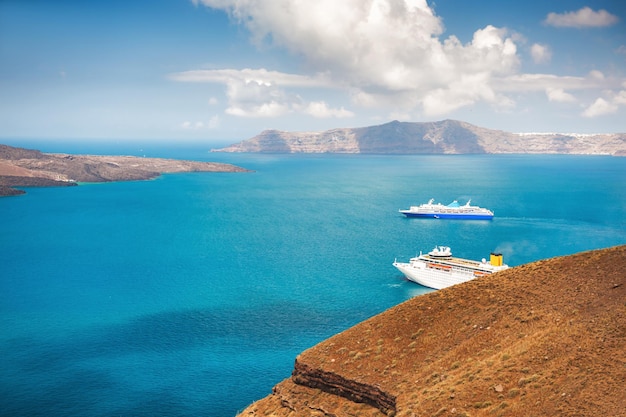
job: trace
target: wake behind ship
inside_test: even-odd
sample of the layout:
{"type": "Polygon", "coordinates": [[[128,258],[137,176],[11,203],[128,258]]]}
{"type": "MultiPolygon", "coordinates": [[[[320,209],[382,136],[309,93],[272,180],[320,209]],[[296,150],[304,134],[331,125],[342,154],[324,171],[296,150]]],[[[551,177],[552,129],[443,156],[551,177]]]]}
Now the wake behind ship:
{"type": "Polygon", "coordinates": [[[425,255],[420,252],[419,256],[410,259],[408,263],[394,261],[393,266],[403,273],[407,279],[429,288],[440,289],[444,288],[507,269],[509,265],[503,264],[503,256],[499,253],[491,253],[489,262],[485,259],[477,261],[453,257],[450,247],[442,246],[434,248],[432,251],[425,255]]]}

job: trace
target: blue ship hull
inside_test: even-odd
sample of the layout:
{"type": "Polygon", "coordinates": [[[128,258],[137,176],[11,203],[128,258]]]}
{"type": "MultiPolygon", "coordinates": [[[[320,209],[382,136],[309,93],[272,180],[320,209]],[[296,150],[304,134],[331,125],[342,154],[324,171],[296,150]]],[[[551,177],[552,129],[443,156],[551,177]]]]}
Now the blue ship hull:
{"type": "Polygon", "coordinates": [[[480,214],[466,214],[458,213],[460,214],[452,213],[417,213],[403,212],[404,215],[408,217],[419,218],[434,218],[445,219],[484,220],[492,220],[494,215],[480,214]]]}
{"type": "Polygon", "coordinates": [[[476,220],[491,220],[495,214],[490,210],[476,206],[471,206],[469,199],[466,204],[462,206],[455,200],[446,206],[439,203],[433,205],[434,199],[430,199],[428,203],[417,206],[412,206],[407,210],[398,210],[407,217],[426,218],[457,219],[476,220]]]}

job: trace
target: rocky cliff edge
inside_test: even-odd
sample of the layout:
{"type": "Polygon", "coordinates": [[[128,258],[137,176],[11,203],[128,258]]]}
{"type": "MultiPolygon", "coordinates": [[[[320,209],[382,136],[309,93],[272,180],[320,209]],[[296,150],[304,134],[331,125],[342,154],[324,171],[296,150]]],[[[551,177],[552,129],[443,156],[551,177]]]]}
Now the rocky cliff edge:
{"type": "Polygon", "coordinates": [[[626,416],[626,355],[626,245],[541,261],[517,267],[486,277],[414,298],[314,346],[297,357],[292,376],[275,386],[271,395],[251,405],[238,415],[247,417],[268,416],[279,417],[422,416],[626,416]]]}

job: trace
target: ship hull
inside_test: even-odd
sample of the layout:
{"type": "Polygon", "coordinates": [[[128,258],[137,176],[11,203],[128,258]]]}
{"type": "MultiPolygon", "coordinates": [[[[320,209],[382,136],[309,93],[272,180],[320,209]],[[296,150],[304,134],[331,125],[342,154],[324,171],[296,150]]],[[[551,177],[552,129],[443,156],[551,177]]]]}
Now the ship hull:
{"type": "Polygon", "coordinates": [[[424,286],[435,289],[440,289],[452,286],[507,269],[508,265],[502,263],[502,254],[492,252],[489,261],[485,259],[477,261],[453,257],[449,247],[443,246],[438,246],[426,255],[423,255],[420,251],[420,256],[410,259],[409,263],[393,261],[393,266],[403,273],[407,279],[424,286]]]}
{"type": "Polygon", "coordinates": [[[436,270],[422,269],[417,269],[409,264],[407,263],[394,262],[393,266],[403,273],[408,280],[429,288],[437,289],[437,290],[449,287],[458,284],[469,281],[477,277],[472,274],[467,274],[444,272],[436,270]]]}
{"type": "Polygon", "coordinates": [[[401,211],[401,213],[410,218],[427,218],[450,219],[477,220],[492,220],[494,215],[484,214],[474,214],[452,213],[418,213],[407,211],[401,211]]]}

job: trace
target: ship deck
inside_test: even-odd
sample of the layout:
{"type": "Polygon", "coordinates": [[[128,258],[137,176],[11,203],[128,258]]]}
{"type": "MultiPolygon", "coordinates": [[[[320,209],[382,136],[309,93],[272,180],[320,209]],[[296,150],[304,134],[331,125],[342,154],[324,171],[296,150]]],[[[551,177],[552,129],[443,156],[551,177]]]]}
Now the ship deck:
{"type": "Polygon", "coordinates": [[[477,268],[483,266],[490,266],[490,263],[483,263],[479,261],[470,260],[461,258],[451,257],[439,257],[428,255],[422,255],[421,258],[429,261],[443,263],[450,265],[454,265],[466,267],[477,268]]]}

